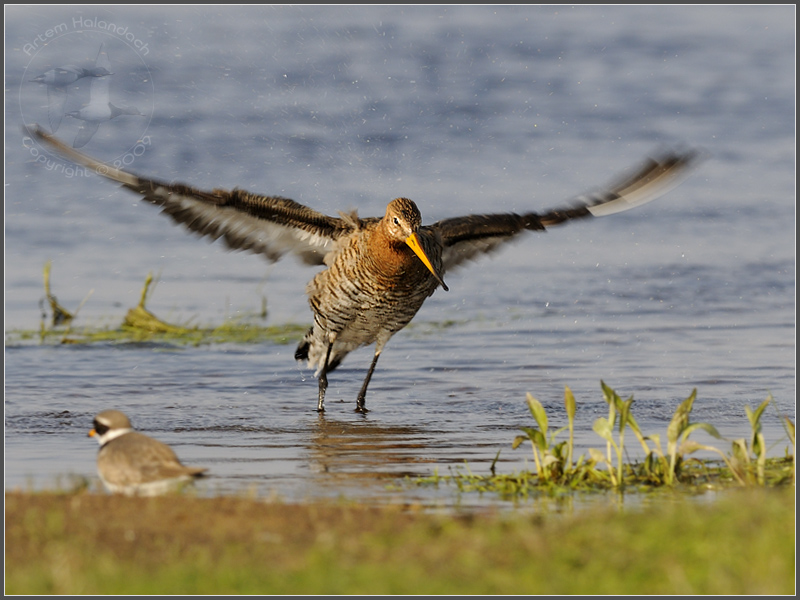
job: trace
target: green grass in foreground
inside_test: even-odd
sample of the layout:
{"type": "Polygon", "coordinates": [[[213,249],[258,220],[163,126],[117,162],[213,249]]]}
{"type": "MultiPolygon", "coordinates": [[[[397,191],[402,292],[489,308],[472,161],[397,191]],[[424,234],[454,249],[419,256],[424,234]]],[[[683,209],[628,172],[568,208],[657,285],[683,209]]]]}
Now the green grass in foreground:
{"type": "Polygon", "coordinates": [[[400,507],[378,508],[347,504],[284,505],[243,498],[197,498],[186,496],[135,498],[78,493],[6,494],[6,594],[793,594],[795,590],[795,506],[794,487],[728,490],[711,504],[689,499],[670,500],[637,509],[598,508],[565,515],[498,514],[434,515],[400,507]]]}

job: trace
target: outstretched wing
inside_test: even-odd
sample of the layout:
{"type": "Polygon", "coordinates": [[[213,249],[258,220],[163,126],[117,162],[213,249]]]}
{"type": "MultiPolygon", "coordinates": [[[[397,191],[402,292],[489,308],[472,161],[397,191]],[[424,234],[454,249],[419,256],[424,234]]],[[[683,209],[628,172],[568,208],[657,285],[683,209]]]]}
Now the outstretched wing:
{"type": "Polygon", "coordinates": [[[26,128],[32,137],[54,148],[68,159],[120,184],[142,196],[144,200],[161,207],[163,213],[192,231],[215,240],[222,238],[230,249],[248,251],[263,255],[273,262],[288,252],[296,253],[306,264],[321,265],[326,254],[336,249],[338,239],[351,232],[357,225],[356,220],[330,217],[287,198],[257,195],[239,189],[203,191],[187,185],[143,178],[101,162],[73,149],[37,126],[26,128]]]}
{"type": "Polygon", "coordinates": [[[692,149],[684,151],[668,151],[654,158],[649,158],[634,170],[620,177],[607,186],[577,197],[572,206],[540,213],[533,212],[520,215],[514,213],[473,215],[443,220],[427,227],[438,232],[443,244],[443,264],[445,270],[449,270],[478,255],[492,251],[524,231],[542,231],[549,227],[572,220],[592,216],[606,216],[644,204],[664,194],[682,182],[702,160],[704,155],[701,151],[692,149]]]}

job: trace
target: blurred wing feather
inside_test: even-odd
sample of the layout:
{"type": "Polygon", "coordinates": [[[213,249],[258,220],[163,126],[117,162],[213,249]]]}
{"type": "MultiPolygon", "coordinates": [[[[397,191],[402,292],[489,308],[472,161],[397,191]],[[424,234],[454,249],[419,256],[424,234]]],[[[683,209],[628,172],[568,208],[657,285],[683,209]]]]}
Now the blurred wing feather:
{"type": "Polygon", "coordinates": [[[668,151],[654,158],[649,158],[636,168],[618,178],[604,188],[599,188],[574,199],[571,206],[540,213],[532,212],[521,215],[513,213],[474,215],[443,220],[427,227],[440,235],[443,245],[443,263],[445,270],[454,268],[471,259],[494,250],[524,231],[543,231],[550,227],[572,220],[592,216],[596,217],[610,215],[642,205],[668,192],[684,180],[705,156],[702,152],[692,149],[685,151],[668,151]]]}
{"type": "Polygon", "coordinates": [[[53,147],[71,161],[83,165],[141,195],[144,200],[158,206],[177,223],[200,235],[216,240],[222,238],[228,248],[261,254],[273,262],[288,252],[294,253],[308,264],[321,265],[326,254],[337,249],[338,238],[350,233],[359,224],[356,218],[345,219],[330,217],[287,198],[257,195],[239,189],[203,191],[187,185],[143,178],[99,161],[77,151],[35,126],[28,128],[28,132],[35,138],[53,147]]]}

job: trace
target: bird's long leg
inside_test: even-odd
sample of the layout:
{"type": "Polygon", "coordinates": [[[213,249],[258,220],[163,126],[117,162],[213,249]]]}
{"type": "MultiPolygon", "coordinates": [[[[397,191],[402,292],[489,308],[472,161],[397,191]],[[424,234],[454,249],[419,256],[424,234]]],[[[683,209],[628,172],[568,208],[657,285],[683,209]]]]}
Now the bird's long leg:
{"type": "Polygon", "coordinates": [[[365,406],[365,398],[367,389],[378,360],[380,355],[380,351],[376,351],[369,369],[363,383],[357,398],[357,403],[356,412],[366,413],[368,410],[365,406]]]}
{"type": "Polygon", "coordinates": [[[324,399],[326,390],[328,385],[327,374],[328,367],[333,344],[329,342],[325,358],[318,380],[319,380],[319,395],[317,412],[324,412],[324,399]]]}

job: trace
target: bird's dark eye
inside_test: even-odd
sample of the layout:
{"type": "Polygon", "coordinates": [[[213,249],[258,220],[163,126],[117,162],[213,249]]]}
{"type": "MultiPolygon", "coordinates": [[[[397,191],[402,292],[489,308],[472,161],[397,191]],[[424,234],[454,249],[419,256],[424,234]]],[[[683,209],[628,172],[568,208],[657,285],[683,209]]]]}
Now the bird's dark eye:
{"type": "Polygon", "coordinates": [[[109,427],[97,421],[94,421],[93,426],[94,424],[94,430],[95,430],[97,434],[102,435],[106,433],[109,429],[109,427]]]}
{"type": "Polygon", "coordinates": [[[400,225],[400,222],[398,217],[394,217],[393,220],[394,224],[398,226],[400,225]]]}

